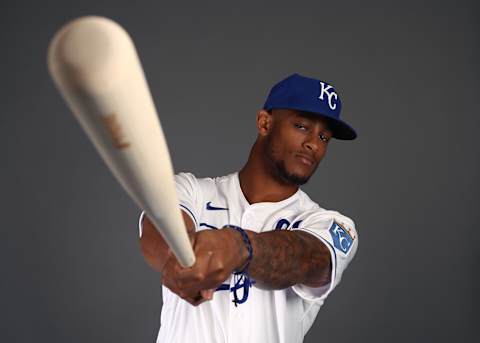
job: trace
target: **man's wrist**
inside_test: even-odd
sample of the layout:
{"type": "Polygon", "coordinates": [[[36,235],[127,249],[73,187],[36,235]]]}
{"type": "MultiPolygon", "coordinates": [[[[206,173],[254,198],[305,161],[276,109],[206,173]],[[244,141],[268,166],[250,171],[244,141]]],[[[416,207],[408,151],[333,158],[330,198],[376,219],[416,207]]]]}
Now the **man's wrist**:
{"type": "Polygon", "coordinates": [[[249,263],[250,255],[249,251],[244,241],[242,233],[232,227],[227,225],[224,229],[229,231],[230,234],[234,243],[234,245],[237,249],[235,266],[234,271],[240,271],[244,270],[248,263],[249,263]]]}

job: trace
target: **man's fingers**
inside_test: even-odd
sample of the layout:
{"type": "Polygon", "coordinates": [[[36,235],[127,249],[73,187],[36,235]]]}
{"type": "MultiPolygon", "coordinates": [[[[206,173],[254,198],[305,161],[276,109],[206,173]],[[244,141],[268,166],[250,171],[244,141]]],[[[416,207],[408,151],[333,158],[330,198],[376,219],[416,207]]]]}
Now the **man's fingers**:
{"type": "Polygon", "coordinates": [[[215,291],[214,289],[208,289],[200,291],[196,296],[195,296],[184,299],[189,302],[191,305],[196,306],[200,305],[200,304],[213,299],[213,295],[215,291]]]}
{"type": "Polygon", "coordinates": [[[192,267],[184,268],[180,266],[173,255],[168,260],[163,271],[162,281],[166,287],[183,299],[196,306],[203,302],[213,298],[214,291],[228,276],[225,272],[225,267],[222,261],[215,258],[212,248],[208,243],[208,237],[203,237],[203,239],[194,241],[194,250],[196,257],[196,262],[192,267]]]}
{"type": "Polygon", "coordinates": [[[192,267],[184,268],[177,270],[176,277],[180,284],[187,288],[196,287],[198,291],[199,289],[208,288],[206,287],[202,287],[203,282],[209,277],[209,266],[211,259],[212,254],[204,254],[206,255],[197,256],[195,263],[192,267]]]}
{"type": "Polygon", "coordinates": [[[205,289],[207,290],[203,290],[200,292],[203,298],[207,300],[211,300],[213,299],[213,295],[215,291],[215,289],[205,289]]]}
{"type": "Polygon", "coordinates": [[[161,274],[161,283],[168,288],[173,292],[177,294],[181,289],[181,288],[176,277],[176,273],[183,268],[179,264],[174,255],[172,254],[167,261],[165,265],[161,274]]]}
{"type": "Polygon", "coordinates": [[[212,298],[212,296],[209,292],[205,293],[207,299],[205,299],[200,291],[208,287],[203,286],[207,278],[206,272],[206,268],[208,268],[209,258],[198,258],[194,266],[188,268],[184,268],[179,265],[174,256],[172,256],[167,262],[161,277],[162,284],[178,295],[192,304],[195,305],[212,298]]]}

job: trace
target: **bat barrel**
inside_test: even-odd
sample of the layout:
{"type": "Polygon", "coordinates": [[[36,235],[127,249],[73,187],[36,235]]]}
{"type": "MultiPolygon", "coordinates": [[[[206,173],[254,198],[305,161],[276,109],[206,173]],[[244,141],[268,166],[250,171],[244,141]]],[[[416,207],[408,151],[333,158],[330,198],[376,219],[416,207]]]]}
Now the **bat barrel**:
{"type": "Polygon", "coordinates": [[[127,32],[118,24],[107,18],[91,16],[77,19],[64,26],[53,38],[48,51],[48,67],[57,87],[79,122],[105,162],[123,187],[140,208],[144,209],[167,242],[183,266],[191,266],[194,262],[194,256],[179,209],[173,176],[173,170],[167,145],[141,65],[133,43],[127,32]]]}

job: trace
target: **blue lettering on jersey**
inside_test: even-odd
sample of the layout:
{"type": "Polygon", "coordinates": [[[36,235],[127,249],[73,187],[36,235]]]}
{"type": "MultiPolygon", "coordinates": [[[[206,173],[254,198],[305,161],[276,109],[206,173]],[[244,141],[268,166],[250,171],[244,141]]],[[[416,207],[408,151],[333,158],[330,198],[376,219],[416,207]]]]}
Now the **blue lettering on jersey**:
{"type": "Polygon", "coordinates": [[[288,220],[284,219],[280,219],[277,223],[275,229],[276,230],[282,230],[286,229],[290,226],[290,222],[288,220]]]}
{"type": "MultiPolygon", "coordinates": [[[[276,230],[283,230],[289,228],[290,224],[290,223],[288,220],[284,219],[280,219],[277,223],[275,229],[276,230]]],[[[300,220],[293,223],[292,228],[298,228],[302,220],[300,220]]]]}
{"type": "Polygon", "coordinates": [[[353,239],[347,231],[341,225],[334,221],[333,222],[333,223],[329,230],[330,233],[332,237],[334,245],[335,248],[339,250],[345,254],[347,254],[351,247],[353,243],[353,239]]]}
{"type": "Polygon", "coordinates": [[[296,221],[292,226],[294,228],[298,228],[302,221],[303,220],[298,220],[300,221],[296,221]]]}

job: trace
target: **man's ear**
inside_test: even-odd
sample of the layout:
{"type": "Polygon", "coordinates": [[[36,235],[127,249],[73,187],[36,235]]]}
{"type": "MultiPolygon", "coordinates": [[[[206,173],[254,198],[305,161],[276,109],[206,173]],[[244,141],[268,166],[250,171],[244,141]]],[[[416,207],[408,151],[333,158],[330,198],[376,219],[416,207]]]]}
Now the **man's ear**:
{"type": "Polygon", "coordinates": [[[273,122],[273,118],[272,114],[264,110],[259,110],[257,113],[257,127],[259,135],[264,136],[268,134],[271,129],[273,122]]]}

